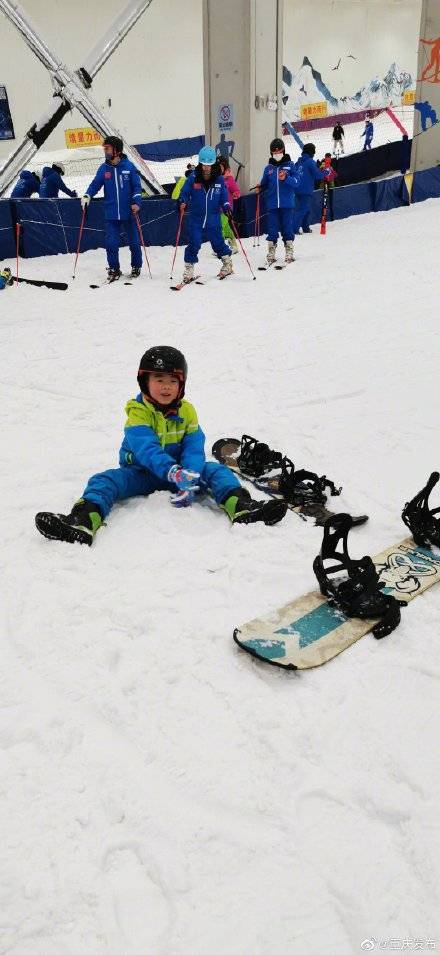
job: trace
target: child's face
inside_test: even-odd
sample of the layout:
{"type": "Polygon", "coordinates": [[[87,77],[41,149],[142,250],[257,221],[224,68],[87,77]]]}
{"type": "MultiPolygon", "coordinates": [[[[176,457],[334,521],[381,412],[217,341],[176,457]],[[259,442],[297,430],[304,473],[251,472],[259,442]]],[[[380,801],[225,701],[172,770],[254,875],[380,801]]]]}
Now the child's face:
{"type": "Polygon", "coordinates": [[[177,399],[180,388],[180,381],[178,377],[172,374],[151,372],[149,375],[148,387],[151,398],[155,401],[166,406],[170,404],[177,399]]]}

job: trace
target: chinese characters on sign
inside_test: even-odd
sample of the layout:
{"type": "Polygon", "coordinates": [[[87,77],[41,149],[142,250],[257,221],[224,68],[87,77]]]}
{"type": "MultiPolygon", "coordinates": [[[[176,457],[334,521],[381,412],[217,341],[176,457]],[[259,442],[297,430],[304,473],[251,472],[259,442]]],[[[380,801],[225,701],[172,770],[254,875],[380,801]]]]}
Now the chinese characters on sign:
{"type": "Polygon", "coordinates": [[[306,120],[327,117],[328,114],[327,109],[327,104],[324,100],[320,102],[301,105],[300,110],[300,114],[301,120],[306,120]]]}
{"type": "Polygon", "coordinates": [[[66,129],[65,131],[65,140],[67,148],[78,148],[90,146],[97,146],[102,145],[103,139],[101,134],[89,127],[84,128],[66,129]]]}
{"type": "Polygon", "coordinates": [[[415,102],[415,94],[416,96],[415,90],[406,90],[403,94],[401,98],[402,105],[413,105],[415,102]]]}
{"type": "Polygon", "coordinates": [[[217,113],[218,128],[220,132],[224,132],[232,130],[234,126],[234,109],[233,104],[223,104],[218,106],[217,113]]]}

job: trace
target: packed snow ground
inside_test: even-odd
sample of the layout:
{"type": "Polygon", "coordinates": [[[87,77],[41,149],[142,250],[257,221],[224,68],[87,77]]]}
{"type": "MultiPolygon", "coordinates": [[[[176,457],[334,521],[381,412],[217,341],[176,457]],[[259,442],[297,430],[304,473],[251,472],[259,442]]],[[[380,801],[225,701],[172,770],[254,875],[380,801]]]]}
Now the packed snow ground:
{"type": "MultiPolygon", "coordinates": [[[[136,394],[136,367],[147,345],[166,342],[184,349],[189,361],[188,397],[195,403],[210,446],[217,437],[250,433],[289,453],[297,465],[325,472],[345,489],[334,506],[370,514],[370,522],[352,535],[354,556],[375,552],[407,535],[399,516],[403,504],[440,464],[438,429],[438,229],[440,202],[433,200],[413,207],[344,220],[297,240],[297,261],[284,272],[259,273],[255,283],[237,255],[234,278],[169,292],[170,248],[150,250],[154,279],[89,290],[105,269],[104,251],[84,254],[67,294],[22,286],[0,292],[2,442],[1,573],[1,806],[0,955],[275,955],[353,955],[365,940],[420,939],[440,942],[439,589],[432,589],[403,612],[400,628],[380,643],[369,635],[323,668],[290,674],[253,661],[232,643],[233,627],[315,587],[311,563],[320,546],[321,531],[289,512],[281,525],[234,527],[208,500],[175,512],[165,493],[116,506],[91,549],[46,541],[34,529],[34,513],[41,509],[68,510],[92,472],[116,465],[127,398],[136,394]]],[[[62,256],[21,262],[22,275],[70,279],[73,257],[62,256]]],[[[204,276],[214,276],[218,265],[206,246],[200,260],[204,276]]],[[[248,240],[247,248],[255,264],[264,256],[248,240]]]]}

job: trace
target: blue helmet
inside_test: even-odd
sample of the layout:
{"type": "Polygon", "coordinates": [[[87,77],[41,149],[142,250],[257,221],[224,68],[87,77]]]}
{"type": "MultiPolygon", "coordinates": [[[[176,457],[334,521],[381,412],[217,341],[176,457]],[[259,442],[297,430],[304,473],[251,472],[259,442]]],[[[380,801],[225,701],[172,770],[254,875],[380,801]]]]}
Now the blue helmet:
{"type": "Polygon", "coordinates": [[[199,163],[212,166],[216,163],[217,157],[215,149],[211,146],[206,145],[200,150],[198,158],[199,163]]]}

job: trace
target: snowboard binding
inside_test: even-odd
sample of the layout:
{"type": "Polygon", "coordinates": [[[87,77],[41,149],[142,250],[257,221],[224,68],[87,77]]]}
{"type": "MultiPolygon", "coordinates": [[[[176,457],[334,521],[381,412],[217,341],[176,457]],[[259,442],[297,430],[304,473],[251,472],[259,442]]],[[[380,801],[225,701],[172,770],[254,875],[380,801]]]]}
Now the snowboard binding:
{"type": "Polygon", "coordinates": [[[338,496],[343,488],[336,488],[335,484],[324,475],[320,477],[314,472],[302,469],[296,470],[292,461],[285,456],[281,463],[281,474],[279,480],[279,491],[287,502],[293,505],[301,505],[310,504],[325,505],[327,499],[326,488],[332,496],[338,496]]]}
{"type": "Polygon", "coordinates": [[[411,501],[406,503],[402,513],[402,518],[405,524],[410,530],[416,544],[420,546],[427,546],[434,545],[440,548],[440,518],[434,516],[440,513],[440,507],[430,509],[428,501],[430,495],[440,478],[439,472],[434,471],[431,475],[427,483],[422,489],[411,501]]]}
{"type": "Polygon", "coordinates": [[[348,552],[348,533],[353,523],[350,514],[338,514],[325,523],[321,552],[314,560],[313,569],[318,581],[321,593],[328,599],[329,603],[341,610],[348,617],[371,618],[380,617],[379,622],[371,629],[377,640],[385,637],[397,627],[401,619],[399,602],[392,596],[383,593],[384,583],[379,582],[379,575],[370,556],[365,556],[358,560],[351,559],[348,552]],[[330,566],[325,566],[326,561],[337,561],[330,566]],[[337,548],[340,543],[343,549],[338,552],[337,548]]]}
{"type": "Polygon", "coordinates": [[[237,460],[237,464],[243,474],[256,478],[268,473],[273,470],[281,468],[283,457],[281,453],[276,451],[272,451],[267,444],[257,441],[257,439],[247,435],[242,435],[241,446],[237,460]]]}

